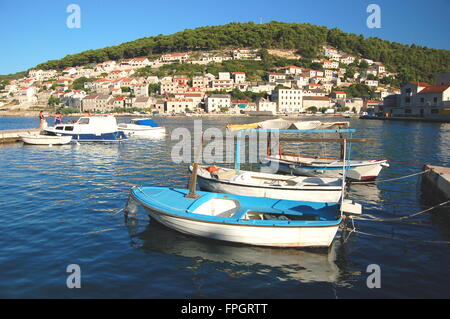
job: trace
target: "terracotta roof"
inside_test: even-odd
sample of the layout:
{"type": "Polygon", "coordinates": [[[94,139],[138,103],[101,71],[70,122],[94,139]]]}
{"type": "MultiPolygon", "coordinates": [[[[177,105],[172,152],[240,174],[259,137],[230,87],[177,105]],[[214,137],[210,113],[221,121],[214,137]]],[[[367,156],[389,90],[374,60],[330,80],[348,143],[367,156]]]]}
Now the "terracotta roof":
{"type": "Polygon", "coordinates": [[[429,86],[425,88],[417,94],[437,93],[441,93],[450,88],[450,85],[436,85],[434,86],[429,86]]]}

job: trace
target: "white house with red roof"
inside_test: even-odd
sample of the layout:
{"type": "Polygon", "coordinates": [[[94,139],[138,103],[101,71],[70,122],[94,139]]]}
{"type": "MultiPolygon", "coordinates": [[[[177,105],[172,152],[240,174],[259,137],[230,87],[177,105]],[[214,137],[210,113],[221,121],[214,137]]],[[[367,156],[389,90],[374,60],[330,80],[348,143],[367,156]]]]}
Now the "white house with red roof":
{"type": "Polygon", "coordinates": [[[322,60],[321,63],[324,69],[338,69],[339,67],[339,62],[335,61],[327,60],[322,60]]]}
{"type": "Polygon", "coordinates": [[[68,67],[64,69],[62,73],[69,76],[73,76],[77,74],[78,72],[78,70],[74,67],[68,67]]]}
{"type": "Polygon", "coordinates": [[[347,93],[343,91],[333,91],[330,95],[332,98],[337,99],[346,99],[347,95],[347,93]]]}
{"type": "Polygon", "coordinates": [[[160,61],[165,63],[178,62],[182,63],[186,61],[189,58],[189,54],[187,53],[169,53],[171,54],[162,55],[159,59],[160,61]]]}
{"type": "Polygon", "coordinates": [[[445,117],[450,119],[450,83],[442,85],[434,85],[424,82],[410,82],[401,87],[401,93],[399,94],[387,96],[384,100],[384,111],[390,113],[394,116],[430,117],[445,117]]]}
{"type": "Polygon", "coordinates": [[[238,84],[246,82],[246,73],[244,72],[233,72],[233,79],[235,84],[238,84]]]}
{"type": "Polygon", "coordinates": [[[295,66],[288,66],[286,67],[285,68],[285,73],[290,75],[294,75],[301,74],[303,69],[301,67],[295,66]]]}

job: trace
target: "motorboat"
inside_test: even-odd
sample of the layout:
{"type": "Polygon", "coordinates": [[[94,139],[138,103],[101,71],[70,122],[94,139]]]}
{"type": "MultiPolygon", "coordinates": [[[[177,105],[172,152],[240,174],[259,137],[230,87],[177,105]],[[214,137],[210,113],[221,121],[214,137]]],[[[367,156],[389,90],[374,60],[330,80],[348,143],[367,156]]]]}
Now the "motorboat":
{"type": "Polygon", "coordinates": [[[190,190],[165,187],[133,187],[125,210],[133,212],[137,210],[137,205],[142,205],[146,210],[150,218],[167,227],[185,234],[211,239],[258,246],[283,247],[329,247],[345,217],[340,203],[326,203],[285,200],[228,194],[197,191],[195,196],[190,196],[190,190]]]}
{"type": "Polygon", "coordinates": [[[77,122],[68,124],[59,124],[53,127],[49,127],[44,129],[47,134],[55,136],[71,136],[73,140],[80,142],[116,142],[121,141],[127,138],[125,134],[118,129],[116,118],[112,116],[89,116],[85,117],[81,117],[77,122]]]}
{"type": "Polygon", "coordinates": [[[26,144],[35,145],[63,145],[68,144],[72,141],[72,136],[55,136],[40,134],[24,134],[19,136],[22,141],[26,144]]]}
{"type": "Polygon", "coordinates": [[[339,202],[342,191],[342,179],[338,178],[325,178],[283,175],[249,171],[238,170],[228,168],[204,165],[200,165],[197,170],[198,184],[201,190],[220,193],[224,193],[249,196],[294,200],[320,202],[339,202]]]}
{"type": "Polygon", "coordinates": [[[132,119],[130,123],[120,123],[118,126],[119,130],[125,134],[129,137],[160,137],[165,135],[166,131],[165,127],[161,127],[150,118],[143,119],[132,119]]]}

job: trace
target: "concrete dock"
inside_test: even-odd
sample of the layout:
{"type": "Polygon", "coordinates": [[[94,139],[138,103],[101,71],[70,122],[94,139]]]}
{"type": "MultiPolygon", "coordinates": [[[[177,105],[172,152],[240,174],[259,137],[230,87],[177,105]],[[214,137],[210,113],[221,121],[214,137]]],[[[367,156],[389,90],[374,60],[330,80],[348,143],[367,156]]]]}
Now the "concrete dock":
{"type": "Polygon", "coordinates": [[[426,190],[428,194],[433,194],[433,197],[439,198],[443,198],[445,200],[450,200],[450,167],[445,167],[430,165],[425,165],[423,170],[430,170],[423,175],[422,184],[426,190]]]}
{"type": "Polygon", "coordinates": [[[26,134],[37,134],[41,131],[40,130],[39,128],[35,128],[31,129],[26,129],[6,130],[0,130],[0,144],[10,143],[14,143],[20,141],[20,139],[19,135],[26,134]]]}

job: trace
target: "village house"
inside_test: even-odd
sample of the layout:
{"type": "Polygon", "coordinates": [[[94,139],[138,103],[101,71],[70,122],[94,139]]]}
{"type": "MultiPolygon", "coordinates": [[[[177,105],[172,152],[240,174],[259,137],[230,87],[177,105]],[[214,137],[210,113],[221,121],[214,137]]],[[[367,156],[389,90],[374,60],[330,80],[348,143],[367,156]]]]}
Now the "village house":
{"type": "Polygon", "coordinates": [[[286,80],[286,74],[284,73],[279,73],[271,72],[269,73],[268,74],[268,81],[272,83],[275,82],[277,81],[275,80],[286,80]]]}
{"type": "Polygon", "coordinates": [[[285,68],[285,73],[291,75],[296,75],[301,74],[303,69],[301,67],[295,66],[288,66],[286,67],[285,68]]]}
{"type": "Polygon", "coordinates": [[[339,67],[339,63],[335,61],[326,60],[322,60],[321,62],[324,69],[338,69],[339,67]]]}
{"type": "Polygon", "coordinates": [[[196,107],[192,99],[187,98],[183,99],[171,98],[167,98],[165,104],[165,112],[171,114],[177,114],[189,112],[193,111],[196,107]]]}
{"type": "Polygon", "coordinates": [[[360,113],[363,107],[364,103],[364,102],[362,98],[354,98],[350,99],[347,99],[337,100],[337,105],[341,107],[345,107],[349,108],[349,110],[353,111],[358,114],[359,113],[360,113]]]}
{"type": "Polygon", "coordinates": [[[46,70],[34,69],[29,71],[28,76],[36,80],[47,80],[56,77],[57,73],[57,71],[55,70],[46,70]]]}
{"type": "Polygon", "coordinates": [[[276,102],[277,104],[278,111],[282,113],[299,113],[303,111],[302,101],[303,97],[303,90],[295,89],[278,89],[273,91],[272,97],[272,101],[276,102]]]}
{"type": "Polygon", "coordinates": [[[216,79],[211,82],[211,86],[213,89],[224,90],[232,90],[234,86],[234,84],[233,80],[229,79],[226,80],[216,79]]]}
{"type": "Polygon", "coordinates": [[[214,94],[207,97],[205,103],[205,108],[206,112],[211,113],[220,111],[221,108],[230,108],[231,104],[231,99],[230,95],[226,94],[214,94]]]}
{"type": "Polygon", "coordinates": [[[133,103],[133,107],[139,108],[140,109],[144,109],[151,108],[153,100],[151,97],[147,96],[137,96],[133,103]]]}
{"type": "Polygon", "coordinates": [[[113,97],[109,95],[99,94],[91,94],[82,99],[81,107],[83,112],[109,112],[113,110],[114,109],[114,105],[110,103],[109,103],[113,98],[113,97]]]}
{"type": "Polygon", "coordinates": [[[112,99],[113,107],[115,109],[123,109],[127,106],[125,104],[126,100],[126,96],[118,96],[112,99]]]}
{"type": "Polygon", "coordinates": [[[195,87],[205,88],[209,86],[210,81],[208,77],[202,76],[194,76],[192,80],[192,86],[195,87]]]}
{"type": "Polygon", "coordinates": [[[64,69],[62,73],[64,74],[62,75],[72,76],[76,75],[78,72],[78,70],[74,67],[68,67],[64,69]]]}
{"type": "Polygon", "coordinates": [[[108,79],[118,79],[126,77],[128,77],[134,74],[136,72],[132,69],[123,69],[121,70],[115,70],[110,72],[107,76],[108,79]]]}
{"type": "Polygon", "coordinates": [[[340,59],[341,55],[337,49],[330,47],[324,47],[323,50],[323,54],[327,57],[331,59],[340,59]]]}
{"type": "Polygon", "coordinates": [[[354,56],[347,54],[345,55],[344,55],[340,58],[340,62],[344,64],[351,64],[355,62],[356,58],[354,56]]]}
{"type": "Polygon", "coordinates": [[[364,100],[362,110],[369,113],[379,113],[383,108],[383,103],[379,101],[371,100],[364,100]]]}
{"type": "Polygon", "coordinates": [[[60,97],[61,102],[67,107],[76,109],[81,110],[82,102],[83,98],[86,96],[86,92],[82,90],[72,90],[74,91],[63,93],[60,97]]]}
{"type": "Polygon", "coordinates": [[[233,79],[235,84],[237,84],[244,83],[246,80],[246,76],[245,72],[233,72],[233,79]]]}
{"type": "Polygon", "coordinates": [[[130,67],[134,69],[141,68],[145,67],[150,65],[150,62],[148,58],[134,58],[129,60],[128,61],[128,65],[129,63],[130,67]]]}
{"type": "Polygon", "coordinates": [[[175,93],[175,98],[190,99],[192,99],[194,107],[197,108],[201,103],[203,99],[204,94],[203,93],[187,92],[188,93],[176,94],[175,93]]]}
{"type": "Polygon", "coordinates": [[[366,80],[365,79],[364,84],[370,87],[378,87],[379,81],[377,80],[366,80]]]}
{"type": "Polygon", "coordinates": [[[243,49],[233,50],[233,59],[238,60],[259,60],[261,59],[254,50],[243,49]]]}
{"type": "Polygon", "coordinates": [[[403,86],[402,86],[400,95],[393,95],[389,96],[384,99],[384,111],[390,113],[394,116],[417,116],[424,117],[443,116],[450,117],[450,84],[442,85],[433,85],[422,82],[411,82],[403,86]]]}
{"type": "Polygon", "coordinates": [[[143,96],[144,97],[148,97],[149,95],[149,84],[145,83],[135,83],[130,86],[131,92],[137,97],[143,96]]]}
{"type": "Polygon", "coordinates": [[[24,87],[19,89],[14,97],[17,101],[18,99],[19,104],[28,104],[37,102],[36,91],[37,90],[33,87],[24,87]]]}
{"type": "Polygon", "coordinates": [[[261,99],[258,99],[256,104],[257,106],[257,111],[266,112],[271,112],[274,116],[277,112],[277,103],[264,98],[259,98],[261,99]]]}
{"type": "Polygon", "coordinates": [[[146,83],[151,84],[158,84],[160,82],[158,76],[149,76],[145,79],[146,83]]]}
{"type": "Polygon", "coordinates": [[[334,91],[330,94],[330,98],[331,97],[335,99],[346,99],[347,95],[346,92],[342,91],[334,91]]]}
{"type": "Polygon", "coordinates": [[[178,62],[182,63],[186,61],[189,57],[189,54],[187,53],[170,53],[172,54],[168,54],[161,56],[159,60],[162,62],[167,63],[178,62]]]}

